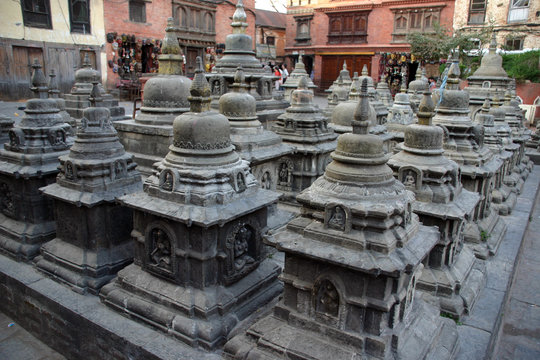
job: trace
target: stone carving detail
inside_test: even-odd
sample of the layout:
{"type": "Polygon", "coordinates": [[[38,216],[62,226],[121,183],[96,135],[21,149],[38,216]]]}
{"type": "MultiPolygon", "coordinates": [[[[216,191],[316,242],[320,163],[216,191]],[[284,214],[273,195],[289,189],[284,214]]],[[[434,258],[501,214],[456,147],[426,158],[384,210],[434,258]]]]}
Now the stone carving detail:
{"type": "Polygon", "coordinates": [[[52,146],[65,146],[66,142],[66,134],[64,130],[62,129],[56,128],[51,128],[48,135],[49,141],[52,146]]]}
{"type": "Polygon", "coordinates": [[[174,189],[175,181],[176,177],[174,172],[169,169],[164,169],[160,174],[160,188],[166,191],[173,191],[174,189]]]}
{"type": "Polygon", "coordinates": [[[187,142],[181,141],[174,141],[174,146],[185,149],[201,150],[205,150],[220,149],[229,147],[231,144],[230,140],[226,140],[221,142],[207,143],[197,143],[193,144],[192,142],[188,141],[187,142]]]}
{"type": "Polygon", "coordinates": [[[266,189],[271,189],[272,187],[272,178],[269,171],[265,171],[262,176],[261,181],[260,179],[261,187],[261,188],[266,189]]]}
{"type": "Polygon", "coordinates": [[[220,96],[226,93],[225,84],[224,78],[220,76],[214,76],[209,79],[209,82],[211,86],[211,94],[214,96],[220,96]]]}
{"type": "Polygon", "coordinates": [[[342,205],[338,205],[334,203],[331,203],[326,206],[325,213],[325,221],[324,223],[326,227],[342,231],[348,233],[351,229],[351,216],[350,209],[342,205]]]}
{"type": "Polygon", "coordinates": [[[113,180],[119,178],[125,177],[127,174],[127,170],[126,163],[123,161],[119,160],[111,164],[111,179],[113,180]]]}
{"type": "Polygon", "coordinates": [[[416,273],[412,274],[408,285],[405,300],[403,316],[403,319],[406,318],[412,308],[412,304],[414,299],[416,284],[416,273]]]}
{"type": "Polygon", "coordinates": [[[186,101],[169,101],[149,100],[144,100],[143,102],[143,106],[145,107],[162,108],[176,108],[189,107],[189,103],[186,101]]]}
{"type": "Polygon", "coordinates": [[[227,259],[225,279],[228,284],[236,281],[255,268],[257,264],[255,260],[256,256],[256,251],[255,244],[257,235],[255,230],[250,226],[244,223],[239,223],[233,227],[227,236],[226,241],[226,245],[227,259]]]}
{"type": "Polygon", "coordinates": [[[277,185],[280,187],[289,188],[292,186],[292,173],[294,168],[291,160],[287,160],[285,161],[280,163],[280,164],[278,168],[278,181],[277,185]]]}
{"type": "Polygon", "coordinates": [[[236,191],[238,192],[242,192],[246,190],[245,176],[242,172],[238,172],[236,176],[236,191]]]}
{"type": "Polygon", "coordinates": [[[272,81],[268,79],[263,78],[258,81],[257,86],[257,91],[261,97],[268,97],[272,95],[272,81]]]}
{"type": "Polygon", "coordinates": [[[172,247],[171,240],[167,234],[163,229],[157,228],[153,228],[149,233],[149,263],[153,268],[157,268],[166,272],[167,273],[172,273],[172,247]]]}
{"type": "Polygon", "coordinates": [[[14,150],[18,149],[23,146],[24,146],[25,142],[24,135],[21,129],[17,128],[16,128],[9,131],[9,135],[10,145],[14,150]]]}
{"type": "Polygon", "coordinates": [[[339,313],[340,300],[340,296],[338,291],[334,284],[328,279],[325,279],[316,284],[313,290],[314,300],[314,307],[316,312],[324,314],[330,316],[334,317],[338,317],[339,313]]]}
{"type": "Polygon", "coordinates": [[[484,81],[482,84],[482,88],[491,88],[491,82],[489,81],[484,81]]]}
{"type": "Polygon", "coordinates": [[[407,166],[399,169],[399,178],[402,183],[407,187],[417,190],[421,189],[422,179],[422,171],[414,167],[407,166]]]}
{"type": "Polygon", "coordinates": [[[76,175],[75,167],[71,161],[66,161],[65,166],[65,176],[66,178],[71,180],[75,179],[76,175]]]}
{"type": "Polygon", "coordinates": [[[1,210],[6,216],[13,217],[15,216],[15,207],[13,199],[13,194],[11,189],[9,185],[5,183],[1,183],[0,186],[0,202],[1,210]]]}

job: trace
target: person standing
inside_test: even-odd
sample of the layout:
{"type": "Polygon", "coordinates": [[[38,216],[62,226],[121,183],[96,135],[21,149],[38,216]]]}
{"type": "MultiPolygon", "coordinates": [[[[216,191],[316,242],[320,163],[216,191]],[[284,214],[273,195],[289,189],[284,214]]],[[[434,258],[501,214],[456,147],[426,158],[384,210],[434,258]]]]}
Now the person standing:
{"type": "Polygon", "coordinates": [[[282,81],[283,79],[282,83],[285,83],[289,75],[289,73],[287,69],[287,65],[285,64],[283,64],[282,67],[282,81]]]}

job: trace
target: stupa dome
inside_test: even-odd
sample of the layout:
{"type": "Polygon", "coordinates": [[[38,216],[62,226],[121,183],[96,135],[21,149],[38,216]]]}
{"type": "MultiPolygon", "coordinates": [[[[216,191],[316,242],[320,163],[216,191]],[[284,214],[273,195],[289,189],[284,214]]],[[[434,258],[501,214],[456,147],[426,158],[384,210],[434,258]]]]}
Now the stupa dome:
{"type": "Polygon", "coordinates": [[[219,102],[220,113],[227,117],[231,121],[237,120],[242,121],[257,120],[256,107],[256,99],[246,92],[247,86],[245,83],[245,76],[242,67],[238,67],[234,77],[234,82],[232,86],[232,92],[229,92],[221,96],[219,102]]]}
{"type": "Polygon", "coordinates": [[[507,78],[508,76],[506,72],[502,66],[502,56],[496,53],[496,43],[495,34],[494,32],[489,48],[489,52],[482,57],[480,66],[474,73],[471,77],[480,77],[484,78],[495,77],[502,77],[507,78]]]}

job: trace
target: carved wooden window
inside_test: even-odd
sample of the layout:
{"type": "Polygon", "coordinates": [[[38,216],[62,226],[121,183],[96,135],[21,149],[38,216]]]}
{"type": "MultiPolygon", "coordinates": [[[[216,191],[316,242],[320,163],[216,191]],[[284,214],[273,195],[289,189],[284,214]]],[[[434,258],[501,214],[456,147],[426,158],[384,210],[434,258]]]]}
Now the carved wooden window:
{"type": "Polygon", "coordinates": [[[301,17],[294,17],[297,24],[297,29],[295,41],[296,41],[296,45],[309,45],[311,40],[310,29],[311,21],[314,16],[305,16],[301,17]]]}
{"type": "Polygon", "coordinates": [[[52,26],[50,12],[50,4],[49,0],[23,0],[21,1],[23,16],[24,26],[41,28],[52,29],[52,26]]]}
{"type": "Polygon", "coordinates": [[[486,10],[486,6],[487,0],[470,0],[469,18],[468,21],[469,24],[483,24],[484,22],[486,10]]]}
{"type": "Polygon", "coordinates": [[[334,44],[361,43],[367,43],[367,24],[369,12],[362,12],[332,13],[328,14],[329,20],[328,44],[334,44]]]}
{"type": "Polygon", "coordinates": [[[70,0],[69,3],[70,20],[71,32],[78,33],[87,34],[91,33],[90,22],[90,11],[89,0],[70,0]]]}
{"type": "Polygon", "coordinates": [[[440,18],[441,6],[437,7],[423,8],[412,8],[406,9],[400,8],[391,10],[394,12],[394,21],[393,42],[406,42],[406,37],[409,32],[428,32],[433,30],[434,23],[438,22],[440,18]]]}
{"type": "Polygon", "coordinates": [[[266,39],[266,44],[269,45],[275,45],[275,37],[273,36],[267,36],[266,39]]]}
{"type": "Polygon", "coordinates": [[[129,17],[130,21],[134,22],[145,23],[146,21],[146,2],[142,0],[130,0],[129,3],[129,17]]]}
{"type": "Polygon", "coordinates": [[[205,14],[205,27],[207,31],[212,32],[214,31],[214,18],[212,14],[208,12],[206,13],[205,14]]]}
{"type": "Polygon", "coordinates": [[[510,0],[510,6],[508,16],[508,23],[513,22],[526,21],[528,18],[529,4],[529,0],[510,0]]]}
{"type": "Polygon", "coordinates": [[[178,6],[176,9],[176,18],[177,24],[181,27],[185,28],[188,27],[188,16],[187,12],[185,8],[181,6],[178,6]]]}

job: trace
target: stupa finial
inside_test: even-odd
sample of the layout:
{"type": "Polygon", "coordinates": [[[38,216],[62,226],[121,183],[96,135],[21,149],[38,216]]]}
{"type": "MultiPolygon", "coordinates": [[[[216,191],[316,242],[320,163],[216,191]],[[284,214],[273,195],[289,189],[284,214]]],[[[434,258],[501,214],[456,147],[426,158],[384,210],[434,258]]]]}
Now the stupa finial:
{"type": "Polygon", "coordinates": [[[161,53],[166,55],[169,54],[181,55],[182,52],[175,34],[176,29],[174,25],[174,20],[171,16],[167,20],[167,26],[165,29],[165,36],[162,43],[161,48],[161,53]]]}
{"type": "Polygon", "coordinates": [[[496,53],[497,47],[496,34],[494,31],[492,34],[490,43],[489,48],[489,52],[493,54],[496,53]]]}
{"type": "Polygon", "coordinates": [[[299,81],[297,89],[302,90],[307,90],[308,88],[308,81],[306,76],[302,76],[299,81]]]}
{"type": "Polygon", "coordinates": [[[88,52],[86,52],[83,59],[82,67],[85,68],[92,68],[92,66],[88,52]]]}
{"type": "Polygon", "coordinates": [[[93,86],[89,97],[89,101],[91,105],[91,107],[101,107],[101,106],[103,99],[99,87],[99,83],[97,79],[94,79],[94,81],[92,81],[93,86]]]}
{"type": "Polygon", "coordinates": [[[343,66],[343,70],[347,70],[347,65],[346,61],[344,61],[343,66]]]}
{"type": "Polygon", "coordinates": [[[417,115],[418,117],[418,123],[421,125],[428,125],[428,126],[432,125],[432,118],[434,114],[435,106],[429,89],[424,91],[422,100],[420,102],[417,115]]]}
{"type": "Polygon", "coordinates": [[[49,74],[49,78],[48,91],[51,98],[57,98],[59,97],[58,82],[57,84],[56,74],[54,69],[51,69],[50,73],[49,74]]]}
{"type": "Polygon", "coordinates": [[[361,75],[364,76],[368,76],[368,69],[366,64],[365,63],[362,69],[361,75]]]}
{"type": "Polygon", "coordinates": [[[244,90],[247,86],[245,82],[246,77],[242,66],[238,66],[234,75],[234,81],[233,86],[232,84],[233,89],[238,89],[234,91],[244,90]]]}
{"type": "Polygon", "coordinates": [[[35,58],[32,67],[33,71],[31,79],[31,86],[30,88],[33,93],[35,98],[48,99],[48,85],[44,74],[42,70],[42,66],[37,58],[35,58]]]}
{"type": "Polygon", "coordinates": [[[487,114],[489,111],[491,107],[491,103],[489,98],[486,98],[483,103],[481,111],[487,114]]]}
{"type": "Polygon", "coordinates": [[[403,93],[407,93],[407,90],[406,83],[404,80],[401,85],[400,92],[403,93]]]}
{"type": "Polygon", "coordinates": [[[354,118],[352,122],[353,134],[364,134],[364,135],[368,133],[369,117],[369,103],[367,87],[367,78],[362,80],[360,95],[360,100],[354,114],[354,118]]]}
{"type": "Polygon", "coordinates": [[[208,82],[204,73],[202,58],[198,56],[196,59],[196,68],[195,73],[190,90],[191,95],[187,98],[190,102],[190,112],[202,112],[210,110],[211,90],[208,82]]]}
{"type": "Polygon", "coordinates": [[[447,88],[450,90],[457,90],[459,87],[459,78],[461,74],[459,66],[459,58],[457,55],[457,51],[453,51],[452,53],[451,60],[452,64],[450,66],[448,73],[448,79],[447,81],[449,85],[447,88]]]}
{"type": "Polygon", "coordinates": [[[231,26],[233,27],[233,33],[237,34],[240,33],[245,33],[245,31],[248,25],[247,22],[247,17],[246,13],[244,9],[243,2],[242,0],[238,0],[234,14],[233,14],[231,26]]]}

